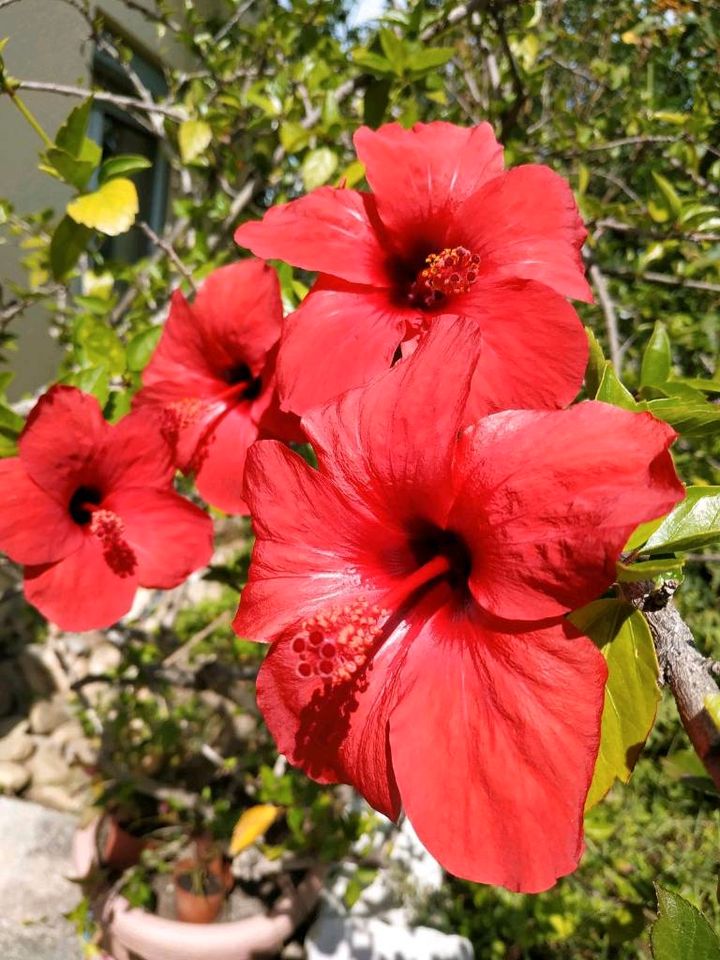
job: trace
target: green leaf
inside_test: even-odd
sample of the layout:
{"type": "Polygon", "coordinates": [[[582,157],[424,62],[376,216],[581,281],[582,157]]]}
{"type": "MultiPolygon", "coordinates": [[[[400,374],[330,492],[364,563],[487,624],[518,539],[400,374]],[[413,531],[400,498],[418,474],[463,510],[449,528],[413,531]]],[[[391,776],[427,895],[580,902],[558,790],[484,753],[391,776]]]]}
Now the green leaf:
{"type": "Polygon", "coordinates": [[[310,131],[303,127],[300,123],[294,122],[286,122],[281,125],[280,130],[280,141],[283,148],[287,153],[294,153],[307,146],[310,136],[310,131]]]}
{"type": "Polygon", "coordinates": [[[152,354],[162,334],[162,327],[156,326],[148,329],[138,334],[129,341],[127,348],[127,363],[128,369],[135,372],[139,372],[143,370],[149,361],[152,354]]]}
{"type": "Polygon", "coordinates": [[[653,170],[651,173],[666,203],[669,210],[676,220],[682,212],[682,201],[670,182],[665,177],[653,170]]]}
{"type": "Polygon", "coordinates": [[[674,558],[665,558],[663,559],[655,559],[628,564],[618,561],[616,565],[616,577],[619,582],[630,582],[644,580],[653,580],[659,577],[666,579],[679,579],[682,575],[683,563],[682,559],[674,558]]]}
{"type": "Polygon", "coordinates": [[[105,320],[91,315],[79,316],[73,327],[73,336],[79,348],[80,358],[83,367],[90,368],[104,368],[111,374],[122,374],[126,367],[126,354],[125,349],[114,330],[107,324],[105,320]]]}
{"type": "Polygon", "coordinates": [[[714,694],[706,695],[703,702],[704,708],[707,713],[710,717],[717,730],[720,731],[720,693],[718,694],[714,694]]]}
{"type": "Polygon", "coordinates": [[[55,143],[57,147],[74,157],[79,158],[83,149],[88,127],[89,119],[93,104],[93,99],[89,98],[79,106],[73,109],[57,133],[55,143]]]}
{"type": "MultiPolygon", "coordinates": [[[[708,436],[715,436],[720,428],[720,407],[706,401],[703,396],[687,397],[673,396],[644,402],[638,407],[651,412],[654,416],[667,422],[685,437],[698,438],[708,436]]],[[[663,390],[667,389],[669,385],[665,384],[663,390]]]]}
{"type": "Polygon", "coordinates": [[[389,101],[391,86],[391,81],[387,79],[373,79],[368,83],[363,100],[363,122],[375,130],[384,120],[389,101]]]}
{"type": "Polygon", "coordinates": [[[602,721],[600,748],[593,778],[586,803],[586,811],[595,805],[608,791],[616,779],[627,783],[653,724],[660,695],[657,683],[658,667],[652,637],[642,614],[628,603],[613,599],[595,601],[570,615],[570,621],[594,641],[607,661],[608,675],[602,721]]]}
{"type": "Polygon", "coordinates": [[[601,384],[602,378],[608,362],[604,356],[601,346],[590,327],[586,327],[585,330],[587,336],[589,348],[588,362],[585,374],[585,383],[587,392],[589,396],[596,396],[601,384]]]}
{"type": "Polygon", "coordinates": [[[76,222],[97,230],[109,236],[116,236],[128,231],[133,224],[139,208],[137,191],[133,181],[123,178],[116,178],[104,184],[95,192],[78,197],[67,205],[67,214],[76,222]]]}
{"type": "Polygon", "coordinates": [[[638,405],[632,395],[620,381],[611,362],[607,361],[596,393],[595,399],[629,410],[638,410],[638,405]]]}
{"type": "Polygon", "coordinates": [[[663,384],[668,380],[671,370],[671,350],[670,341],[665,326],[661,321],[657,321],[642,357],[640,381],[640,386],[646,386],[663,384]]]}
{"type": "Polygon", "coordinates": [[[720,486],[689,486],[686,491],[686,497],[664,520],[650,536],[642,549],[643,553],[650,555],[695,550],[720,541],[720,486]]]}
{"type": "Polygon", "coordinates": [[[432,48],[420,49],[412,55],[410,62],[410,71],[414,77],[418,77],[445,64],[451,60],[455,54],[455,50],[451,48],[441,48],[432,48]]]}
{"type": "Polygon", "coordinates": [[[60,382],[68,385],[75,386],[84,391],[95,395],[102,407],[108,401],[109,390],[109,378],[107,369],[102,366],[80,369],[64,378],[60,382]]]}
{"type": "Polygon", "coordinates": [[[112,157],[105,161],[100,169],[99,177],[100,185],[114,178],[131,174],[151,167],[153,163],[147,158],[140,155],[133,155],[129,154],[112,157]]]}
{"type": "Polygon", "coordinates": [[[85,189],[97,165],[90,160],[80,160],[60,148],[52,147],[44,155],[44,159],[40,166],[41,171],[47,172],[79,190],[85,189]]]}
{"type": "Polygon", "coordinates": [[[720,940],[706,919],[695,907],[682,897],[656,885],[656,891],[659,909],[658,918],[651,930],[651,946],[654,960],[720,960],[720,940]]]}
{"type": "Polygon", "coordinates": [[[404,70],[407,60],[405,45],[402,39],[397,36],[391,29],[380,29],[379,34],[380,44],[385,57],[390,64],[395,74],[401,76],[404,70]]]}
{"type": "Polygon", "coordinates": [[[181,122],[178,137],[181,157],[184,163],[190,163],[203,153],[212,142],[212,130],[208,123],[202,120],[189,120],[181,122]]]}
{"type": "Polygon", "coordinates": [[[336,154],[329,147],[320,147],[309,152],[304,159],[301,170],[304,187],[308,192],[326,183],[331,178],[337,167],[338,161],[336,154]]]}
{"type": "Polygon", "coordinates": [[[361,48],[354,51],[352,55],[352,59],[356,65],[372,73],[380,75],[382,77],[390,75],[394,72],[392,66],[386,58],[380,55],[361,48]]]}
{"type": "Polygon", "coordinates": [[[63,280],[75,266],[80,256],[86,249],[93,232],[86,227],[65,216],[56,227],[51,240],[49,252],[50,265],[53,276],[56,280],[63,280]]]}
{"type": "Polygon", "coordinates": [[[664,515],[653,520],[647,521],[637,526],[625,545],[624,550],[626,552],[635,551],[644,544],[649,537],[657,528],[663,522],[664,515]]]}

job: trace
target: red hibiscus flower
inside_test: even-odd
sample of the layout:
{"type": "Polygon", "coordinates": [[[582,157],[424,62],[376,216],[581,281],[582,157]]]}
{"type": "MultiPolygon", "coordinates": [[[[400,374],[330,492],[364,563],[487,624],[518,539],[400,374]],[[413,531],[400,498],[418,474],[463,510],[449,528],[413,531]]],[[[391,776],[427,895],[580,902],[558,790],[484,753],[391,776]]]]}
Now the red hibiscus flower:
{"type": "Polygon", "coordinates": [[[591,300],[579,252],[586,234],[567,183],[546,166],[526,165],[504,172],[501,148],[487,122],[469,130],[439,121],[405,130],[397,124],[356,131],[354,142],[373,193],[326,187],[268,211],[262,221],[242,224],[234,236],[237,242],[262,257],[277,258],[320,274],[309,296],[288,320],[277,365],[281,402],[299,414],[365,381],[391,364],[400,344],[404,353],[440,314],[468,316],[479,324],[485,343],[471,393],[472,414],[484,412],[490,397],[492,410],[520,407],[555,408],[569,404],[579,390],[587,358],[586,338],[574,310],[562,297],[591,300]],[[306,355],[313,348],[322,350],[323,374],[320,378],[306,355]]]}
{"type": "Polygon", "coordinates": [[[85,630],[109,626],[129,610],[138,586],[166,589],[180,584],[191,572],[207,564],[212,552],[212,523],[205,513],[175,493],[171,486],[174,470],[168,444],[159,436],[155,420],[142,413],[131,413],[115,425],[105,422],[96,399],[75,388],[58,386],[46,393],[34,407],[19,441],[19,457],[0,460],[0,547],[12,560],[25,565],[25,594],[28,601],[64,630],[85,630]]]}
{"type": "Polygon", "coordinates": [[[319,782],[350,782],[379,810],[395,819],[403,807],[425,845],[451,873],[527,893],[544,889],[575,868],[582,850],[582,815],[597,753],[606,669],[600,651],[564,619],[565,613],[600,595],[613,581],[615,560],[636,524],[669,510],[683,495],[667,449],[675,435],[669,427],[649,416],[590,401],[562,411],[512,411],[491,415],[463,431],[465,405],[480,348],[473,321],[438,322],[413,357],[302,420],[319,459],[316,471],[280,443],[259,442],[249,451],[245,493],[252,509],[257,538],[234,629],[242,636],[272,643],[258,678],[258,703],[281,751],[319,782]],[[437,370],[442,370],[447,389],[437,390],[437,370]]]}
{"type": "Polygon", "coordinates": [[[275,395],[275,354],[282,327],[282,307],[277,275],[265,262],[247,259],[215,270],[206,280],[191,306],[179,290],[173,295],[170,312],[160,342],[143,374],[144,387],[135,398],[135,406],[149,405],[162,410],[164,430],[174,449],[177,466],[185,472],[195,473],[196,487],[206,501],[230,514],[248,512],[240,491],[247,448],[257,438],[301,439],[295,419],[280,412],[275,395]]]}

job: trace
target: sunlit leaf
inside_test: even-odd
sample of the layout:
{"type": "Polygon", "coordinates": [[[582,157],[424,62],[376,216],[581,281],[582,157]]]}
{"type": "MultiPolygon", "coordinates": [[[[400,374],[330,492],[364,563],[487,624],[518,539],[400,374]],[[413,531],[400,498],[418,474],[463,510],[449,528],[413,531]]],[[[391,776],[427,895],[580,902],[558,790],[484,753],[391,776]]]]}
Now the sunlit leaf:
{"type": "Polygon", "coordinates": [[[134,173],[151,167],[153,163],[147,158],[140,155],[131,155],[129,154],[112,157],[105,161],[100,169],[99,178],[101,184],[118,177],[134,173]]]}
{"type": "Polygon", "coordinates": [[[570,615],[571,622],[594,641],[607,661],[608,675],[602,719],[601,742],[593,778],[585,808],[590,809],[607,793],[616,779],[627,783],[653,724],[660,695],[657,683],[658,665],[650,631],[641,613],[628,603],[613,599],[595,601],[570,615]]]}
{"type": "Polygon", "coordinates": [[[336,154],[329,147],[321,147],[309,152],[304,159],[302,166],[302,173],[303,183],[306,191],[310,191],[328,182],[337,168],[338,162],[336,154]]]}
{"type": "Polygon", "coordinates": [[[181,157],[184,163],[190,163],[203,153],[212,142],[212,131],[208,123],[202,120],[188,120],[182,122],[179,129],[178,138],[181,157]]]}
{"type": "Polygon", "coordinates": [[[671,369],[671,350],[670,341],[665,326],[661,321],[657,321],[642,357],[640,381],[641,386],[655,385],[664,383],[668,380],[671,369]]]}
{"type": "Polygon", "coordinates": [[[629,410],[636,410],[638,406],[632,395],[619,379],[612,364],[608,360],[603,371],[599,386],[595,395],[595,399],[629,410]]]}
{"type": "Polygon", "coordinates": [[[685,499],[670,513],[649,537],[643,548],[643,553],[652,554],[696,550],[720,541],[720,486],[689,486],[686,491],[685,499]]]}
{"type": "Polygon", "coordinates": [[[656,885],[659,911],[657,920],[651,930],[651,946],[654,960],[720,960],[720,940],[706,919],[695,907],[682,897],[656,885]]]}
{"type": "Polygon", "coordinates": [[[260,804],[245,810],[238,820],[233,830],[230,846],[230,853],[234,856],[253,843],[266,832],[278,816],[280,808],[272,804],[260,804]]]}
{"type": "Polygon", "coordinates": [[[67,204],[67,214],[76,222],[95,229],[109,236],[115,236],[126,232],[133,224],[139,208],[137,192],[134,184],[129,179],[117,178],[106,183],[93,193],[82,196],[67,204]]]}

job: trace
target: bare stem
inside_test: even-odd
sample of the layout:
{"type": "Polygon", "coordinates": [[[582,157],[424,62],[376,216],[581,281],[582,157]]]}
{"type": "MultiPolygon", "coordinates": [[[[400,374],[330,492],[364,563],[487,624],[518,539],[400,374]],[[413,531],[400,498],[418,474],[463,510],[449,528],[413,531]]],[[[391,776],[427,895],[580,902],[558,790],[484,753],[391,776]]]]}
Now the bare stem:
{"type": "MultiPolygon", "coordinates": [[[[106,92],[101,90],[90,90],[80,87],[40,81],[21,80],[17,82],[17,88],[32,91],[48,92],[66,96],[77,97],[85,99],[91,97],[99,101],[112,103],[119,107],[137,110],[147,113],[153,113],[160,114],[176,121],[181,121],[187,118],[181,109],[162,105],[154,102],[106,92]]],[[[17,100],[16,95],[13,99],[17,100]]]]}
{"type": "Polygon", "coordinates": [[[604,314],[611,360],[619,375],[622,356],[622,352],[619,337],[616,309],[605,278],[598,265],[594,263],[589,267],[589,274],[598,297],[599,302],[604,314]]]}

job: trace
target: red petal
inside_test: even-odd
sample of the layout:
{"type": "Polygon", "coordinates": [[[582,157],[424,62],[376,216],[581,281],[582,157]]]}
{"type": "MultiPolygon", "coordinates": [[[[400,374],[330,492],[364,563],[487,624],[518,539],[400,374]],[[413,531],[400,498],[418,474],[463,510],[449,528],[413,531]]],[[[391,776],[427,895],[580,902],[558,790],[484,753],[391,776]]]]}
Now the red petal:
{"type": "MultiPolygon", "coordinates": [[[[218,389],[217,379],[206,351],[201,324],[192,307],[177,289],[172,295],[169,316],[166,322],[159,342],[149,362],[142,373],[142,381],[145,388],[162,384],[168,400],[174,400],[189,396],[200,396],[213,395],[218,389]]],[[[136,403],[143,403],[147,398],[141,390],[136,399],[136,403]]]]}
{"type": "Polygon", "coordinates": [[[30,479],[19,458],[0,459],[0,549],[14,561],[23,564],[43,564],[57,561],[80,547],[84,538],[82,531],[72,520],[69,514],[69,503],[64,506],[46,493],[30,479]]]}
{"type": "Polygon", "coordinates": [[[685,494],[667,449],[675,438],[674,430],[646,413],[633,413],[601,403],[585,402],[567,410],[548,412],[506,412],[487,417],[463,434],[456,461],[456,480],[462,484],[448,524],[467,541],[474,559],[469,586],[480,606],[497,616],[524,621],[554,616],[576,608],[601,594],[615,579],[615,563],[629,535],[638,524],[668,512],[685,494]]]}
{"type": "Polygon", "coordinates": [[[109,425],[104,421],[97,399],[73,387],[55,386],[42,396],[31,412],[19,441],[20,460],[33,481],[63,504],[67,503],[78,482],[87,474],[93,472],[97,453],[109,430],[109,425]]]}
{"type": "Polygon", "coordinates": [[[278,360],[278,387],[282,406],[299,414],[330,400],[346,390],[363,384],[375,374],[387,369],[404,334],[404,311],[395,308],[384,290],[376,290],[366,287],[338,284],[329,285],[329,278],[321,278],[300,307],[287,319],[278,360]],[[307,357],[317,350],[322,367],[322,377],[307,357]]]}
{"type": "Polygon", "coordinates": [[[368,504],[380,524],[390,527],[408,519],[422,517],[443,526],[453,500],[451,463],[458,431],[462,425],[470,384],[482,343],[475,322],[453,318],[437,318],[426,338],[410,358],[402,361],[360,389],[350,391],[328,406],[308,413],[301,422],[315,448],[320,467],[347,496],[368,504]],[[438,389],[440,380],[450,385],[447,390],[438,389]]]}
{"type": "Polygon", "coordinates": [[[102,545],[98,539],[87,533],[80,548],[59,562],[50,565],[25,567],[25,598],[48,619],[64,630],[81,631],[109,627],[130,610],[138,583],[134,575],[122,577],[113,572],[104,558],[102,545]]]}
{"type": "Polygon", "coordinates": [[[256,640],[272,641],[288,627],[332,604],[356,597],[359,591],[372,603],[388,586],[377,559],[381,551],[393,545],[392,532],[386,531],[356,502],[349,502],[331,486],[328,480],[278,441],[256,442],[249,451],[245,473],[245,498],[252,514],[256,537],[248,584],[244,589],[234,627],[239,635],[256,640]]]}
{"type": "Polygon", "coordinates": [[[509,280],[497,283],[479,282],[466,294],[453,301],[453,310],[477,321],[482,335],[482,349],[473,382],[466,420],[470,423],[489,413],[507,409],[528,408],[558,408],[566,406],[576,397],[582,384],[588,353],[587,338],[581,322],[572,306],[562,297],[543,285],[528,281],[509,280]]]}
{"type": "Polygon", "coordinates": [[[265,365],[267,355],[280,337],[283,316],[279,284],[276,272],[267,263],[252,259],[241,261],[216,269],[205,280],[193,302],[193,309],[200,327],[206,353],[219,369],[243,361],[257,376],[265,365]]]}
{"type": "Polygon", "coordinates": [[[384,225],[394,234],[401,249],[414,245],[419,233],[434,236],[450,219],[457,208],[486,182],[501,173],[503,168],[503,151],[488,123],[468,128],[440,121],[427,124],[417,123],[409,131],[396,123],[386,124],[374,131],[362,126],[353,137],[358,156],[366,168],[366,177],[374,192],[380,217],[384,225]]]}
{"type": "Polygon", "coordinates": [[[318,782],[344,782],[353,784],[374,807],[393,819],[399,815],[399,798],[390,761],[388,742],[388,716],[396,701],[397,669],[404,656],[402,643],[387,643],[375,657],[371,668],[354,681],[328,689],[318,677],[304,678],[297,673],[298,657],[292,647],[294,637],[291,633],[272,645],[258,676],[257,687],[258,704],[279,751],[318,782]]]}
{"type": "Polygon", "coordinates": [[[458,230],[464,244],[481,257],[481,273],[493,278],[516,277],[540,281],[563,295],[586,301],[592,301],[592,293],[585,278],[580,250],[586,234],[571,191],[566,181],[547,167],[539,165],[525,165],[508,171],[488,183],[463,206],[456,219],[458,230]]]}
{"type": "Polygon", "coordinates": [[[105,441],[98,455],[98,475],[101,486],[108,492],[123,487],[169,487],[175,474],[171,449],[161,433],[161,426],[156,411],[142,408],[133,411],[124,417],[115,425],[109,426],[105,441]]]}
{"type": "Polygon", "coordinates": [[[248,447],[258,438],[258,428],[251,418],[249,405],[231,408],[220,418],[209,432],[195,460],[196,475],[195,480],[197,489],[206,502],[227,513],[246,515],[249,511],[242,495],[244,470],[248,447]]]}
{"type": "Polygon", "coordinates": [[[592,643],[564,623],[526,633],[503,634],[443,607],[413,644],[403,668],[403,692],[390,719],[391,756],[404,809],[423,843],[449,872],[469,880],[503,886],[513,891],[540,892],[576,867],[582,851],[583,809],[597,754],[606,675],[605,660],[592,643]]]}
{"type": "Polygon", "coordinates": [[[377,232],[374,200],[370,195],[352,190],[321,187],[304,197],[271,208],[259,222],[248,222],[241,225],[235,233],[235,242],[266,259],[281,259],[303,269],[322,272],[354,282],[387,287],[390,283],[386,268],[387,253],[377,232]]]}
{"type": "Polygon", "coordinates": [[[212,554],[213,529],[211,520],[203,511],[171,490],[125,489],[115,493],[103,503],[103,507],[116,513],[123,521],[125,539],[135,555],[137,562],[135,578],[140,585],[153,588],[168,589],[179,585],[194,571],[203,567],[209,562],[212,554]]]}

